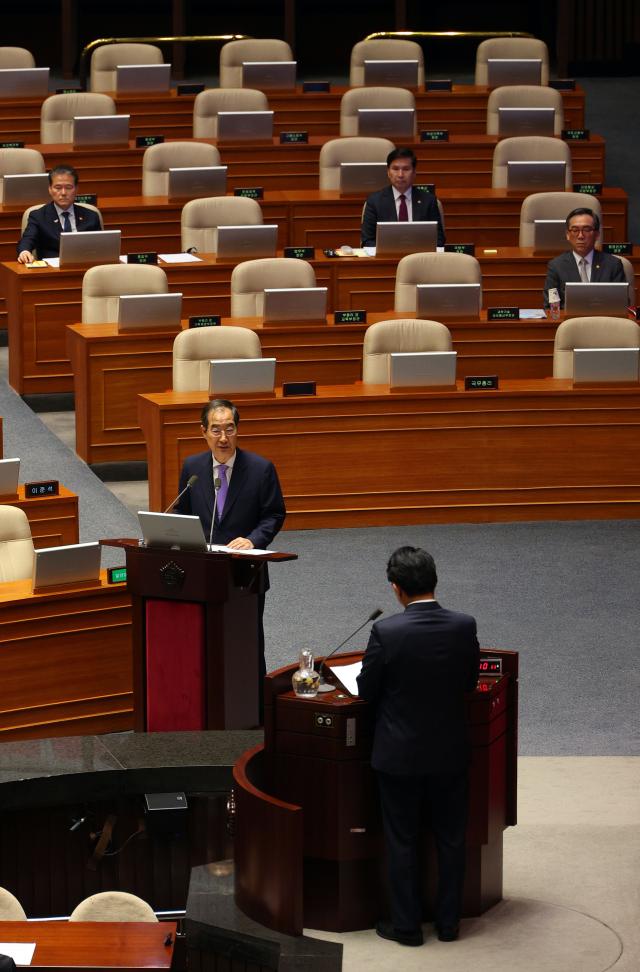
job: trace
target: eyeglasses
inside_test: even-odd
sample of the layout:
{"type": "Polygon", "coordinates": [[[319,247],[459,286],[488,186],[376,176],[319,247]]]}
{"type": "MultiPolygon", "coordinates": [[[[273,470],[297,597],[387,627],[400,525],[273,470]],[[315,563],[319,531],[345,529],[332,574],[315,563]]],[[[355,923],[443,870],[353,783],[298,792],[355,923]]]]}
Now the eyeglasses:
{"type": "Polygon", "coordinates": [[[593,233],[596,231],[594,226],[588,227],[570,227],[567,232],[572,236],[576,237],[582,235],[588,235],[593,233]]]}
{"type": "Polygon", "coordinates": [[[207,432],[215,437],[219,437],[223,434],[229,437],[235,435],[237,432],[237,427],[234,425],[230,425],[222,429],[217,427],[210,428],[207,432]]]}

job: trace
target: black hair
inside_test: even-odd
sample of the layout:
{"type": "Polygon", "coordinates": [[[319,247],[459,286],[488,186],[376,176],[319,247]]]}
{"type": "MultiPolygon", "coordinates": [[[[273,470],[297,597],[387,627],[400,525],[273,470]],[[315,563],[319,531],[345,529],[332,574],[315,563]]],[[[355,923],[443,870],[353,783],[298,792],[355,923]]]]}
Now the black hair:
{"type": "Polygon", "coordinates": [[[392,583],[396,584],[400,590],[411,597],[422,594],[430,594],[434,592],[437,584],[437,575],[435,562],[432,556],[425,549],[408,546],[404,546],[395,550],[389,559],[387,566],[387,579],[392,583]]]}
{"type": "Polygon", "coordinates": [[[69,175],[73,180],[76,187],[80,178],[76,169],[67,165],[62,164],[56,166],[49,171],[48,175],[49,185],[53,185],[53,180],[56,175],[69,175]]]}
{"type": "Polygon", "coordinates": [[[409,159],[411,162],[413,170],[417,165],[417,158],[413,150],[407,147],[395,148],[387,157],[386,164],[388,168],[396,159],[409,159]]]}
{"type": "Polygon", "coordinates": [[[209,419],[209,415],[214,411],[221,408],[228,409],[232,412],[234,424],[238,427],[240,420],[239,412],[235,405],[230,400],[222,399],[211,399],[203,408],[201,414],[201,426],[208,431],[209,419]]]}
{"type": "Polygon", "coordinates": [[[592,209],[585,207],[578,207],[571,211],[566,218],[566,228],[569,229],[571,219],[577,216],[585,215],[592,218],[595,230],[599,232],[600,226],[600,220],[598,215],[592,209]]]}

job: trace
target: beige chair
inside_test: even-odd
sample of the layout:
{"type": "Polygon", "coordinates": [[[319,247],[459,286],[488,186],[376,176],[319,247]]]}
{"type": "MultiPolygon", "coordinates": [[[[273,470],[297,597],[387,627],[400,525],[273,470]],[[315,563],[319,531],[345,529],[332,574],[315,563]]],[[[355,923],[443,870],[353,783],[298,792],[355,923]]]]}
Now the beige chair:
{"type": "Polygon", "coordinates": [[[208,89],[199,93],[194,100],[193,125],[193,138],[217,138],[217,120],[218,112],[229,111],[264,111],[269,110],[267,96],[262,92],[256,89],[236,87],[230,88],[208,89]]]}
{"type": "Polygon", "coordinates": [[[32,578],[34,549],[29,522],[23,510],[9,505],[0,505],[0,582],[7,582],[28,579],[32,578]]]}
{"type": "Polygon", "coordinates": [[[142,167],[142,196],[168,196],[169,169],[183,167],[216,166],[220,165],[220,153],[216,147],[208,144],[191,141],[177,141],[156,144],[147,148],[144,153],[142,167]]]}
{"type": "Polygon", "coordinates": [[[353,136],[333,139],[324,143],[320,151],[319,160],[319,189],[336,190],[340,188],[340,163],[345,162],[386,162],[387,157],[395,148],[394,143],[385,138],[353,136]]]}
{"type": "Polygon", "coordinates": [[[506,188],[507,182],[507,162],[512,161],[562,161],[566,162],[565,188],[569,191],[572,187],[572,158],[568,143],[556,137],[534,136],[518,136],[503,139],[497,143],[493,157],[492,188],[506,188]]]}
{"type": "Polygon", "coordinates": [[[529,58],[540,58],[542,62],[541,79],[541,85],[549,85],[549,58],[547,46],[544,42],[535,38],[513,38],[492,38],[482,41],[478,46],[476,56],[475,84],[485,86],[488,82],[488,68],[487,63],[489,59],[504,58],[524,59],[529,58]]]}
{"type": "Polygon", "coordinates": [[[262,351],[260,341],[256,333],[248,328],[232,326],[223,326],[185,330],[178,334],[173,344],[173,390],[177,392],[198,391],[207,391],[209,387],[209,363],[211,359],[242,358],[262,358],[262,351]]]}
{"type": "Polygon", "coordinates": [[[230,41],[223,45],[220,51],[219,66],[219,82],[220,88],[241,88],[243,84],[243,71],[242,66],[243,62],[260,61],[290,61],[294,60],[291,48],[287,42],[277,39],[250,38],[241,40],[230,41]]]}
{"type": "Polygon", "coordinates": [[[4,199],[4,176],[18,174],[35,174],[47,172],[43,156],[37,150],[25,148],[6,148],[0,150],[0,204],[4,199]]]}
{"type": "Polygon", "coordinates": [[[542,219],[566,219],[568,215],[573,209],[586,207],[592,210],[598,217],[600,221],[602,239],[602,212],[600,203],[597,197],[581,193],[556,191],[536,193],[527,196],[523,201],[520,214],[519,247],[530,247],[534,245],[534,221],[542,219]]]}
{"type": "Polygon", "coordinates": [[[120,264],[109,264],[92,267],[84,274],[82,286],[82,322],[86,324],[107,323],[116,323],[118,318],[120,295],[168,293],[168,283],[166,274],[160,267],[152,265],[120,264]]]}
{"type": "Polygon", "coordinates": [[[365,333],[363,345],[363,383],[368,384],[387,384],[389,380],[389,357],[392,352],[450,351],[452,347],[451,333],[446,326],[436,321],[416,319],[383,320],[370,326],[365,333]]]}
{"type": "Polygon", "coordinates": [[[200,252],[217,252],[218,227],[226,225],[259,225],[263,223],[262,209],[257,201],[249,198],[221,196],[190,200],[183,206],[181,217],[181,250],[186,251],[194,246],[200,252]]]}
{"type": "Polygon", "coordinates": [[[77,116],[102,115],[116,115],[116,105],[112,98],[105,94],[77,92],[73,93],[52,95],[43,102],[41,110],[41,131],[40,140],[42,144],[68,144],[73,142],[73,119],[77,116]]]}
{"type": "Polygon", "coordinates": [[[157,922],[158,920],[150,905],[135,895],[126,892],[116,891],[107,891],[92,895],[85,899],[77,906],[69,917],[69,921],[126,922],[157,922]]]}
{"type": "Polygon", "coordinates": [[[606,317],[581,317],[569,319],[560,324],[556,332],[554,345],[553,378],[573,378],[573,350],[579,348],[640,347],[640,327],[633,321],[624,318],[606,317]]]}
{"type": "Polygon", "coordinates": [[[349,87],[363,86],[365,83],[364,60],[418,60],[418,86],[422,87],[424,83],[424,61],[422,48],[419,44],[411,40],[395,39],[374,39],[357,42],[351,50],[349,87]]]}
{"type": "Polygon", "coordinates": [[[341,98],[340,117],[340,136],[358,136],[358,112],[360,108],[366,109],[381,108],[415,108],[415,98],[413,92],[407,89],[383,86],[359,87],[348,91],[341,98]]]}
{"type": "Polygon", "coordinates": [[[395,298],[394,311],[399,312],[414,312],[416,308],[416,284],[457,284],[482,283],[481,269],[478,260],[470,255],[454,253],[414,253],[404,257],[399,261],[396,274],[395,298]]]}
{"type": "Polygon", "coordinates": [[[622,262],[625,275],[628,285],[628,296],[629,306],[634,307],[636,306],[636,299],[635,276],[633,265],[629,259],[623,256],[619,256],[618,258],[622,262]]]}
{"type": "Polygon", "coordinates": [[[91,57],[90,78],[90,91],[95,92],[116,92],[117,73],[116,69],[120,65],[151,65],[165,63],[162,51],[154,45],[142,43],[124,43],[122,44],[107,44],[95,49],[91,57]]]}
{"type": "Polygon", "coordinates": [[[18,921],[27,920],[27,916],[22,906],[16,897],[8,890],[0,887],[0,921],[18,921]]]}
{"type": "Polygon", "coordinates": [[[31,52],[24,48],[18,47],[0,47],[0,69],[9,69],[34,68],[36,65],[35,60],[31,52]]]}
{"type": "Polygon", "coordinates": [[[234,269],[231,276],[231,317],[246,316],[253,317],[262,315],[263,293],[266,288],[316,287],[315,271],[311,265],[305,261],[292,258],[280,258],[276,257],[251,260],[238,264],[234,269]]]}
{"type": "Polygon", "coordinates": [[[525,85],[508,85],[493,89],[488,99],[487,106],[487,135],[499,135],[499,108],[553,108],[555,112],[554,119],[554,136],[560,136],[564,127],[564,110],[561,92],[547,86],[525,85]]]}

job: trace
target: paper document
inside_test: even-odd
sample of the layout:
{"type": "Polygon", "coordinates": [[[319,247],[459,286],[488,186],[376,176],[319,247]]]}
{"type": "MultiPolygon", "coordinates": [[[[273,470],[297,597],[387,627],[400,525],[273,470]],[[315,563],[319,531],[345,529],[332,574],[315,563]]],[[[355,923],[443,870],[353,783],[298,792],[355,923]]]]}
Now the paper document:
{"type": "Polygon", "coordinates": [[[202,262],[200,257],[190,253],[170,253],[168,254],[158,254],[159,259],[164,263],[175,264],[197,262],[202,262]]]}
{"type": "Polygon", "coordinates": [[[229,546],[213,544],[209,546],[209,552],[219,552],[237,555],[260,556],[265,556],[275,551],[256,548],[246,549],[235,549],[229,546]]]}
{"type": "Polygon", "coordinates": [[[545,319],[546,315],[545,310],[536,308],[531,309],[523,308],[519,308],[519,317],[521,320],[538,319],[545,319]]]}
{"type": "Polygon", "coordinates": [[[330,669],[337,679],[351,695],[358,697],[357,677],[361,670],[363,662],[359,661],[345,665],[341,665],[328,663],[326,667],[330,669]]]}
{"type": "Polygon", "coordinates": [[[10,956],[14,961],[16,965],[27,966],[31,964],[37,943],[22,943],[0,942],[0,954],[10,956]]]}
{"type": "Polygon", "coordinates": [[[60,264],[60,257],[54,257],[52,258],[45,258],[44,262],[51,268],[59,268],[60,264]]]}

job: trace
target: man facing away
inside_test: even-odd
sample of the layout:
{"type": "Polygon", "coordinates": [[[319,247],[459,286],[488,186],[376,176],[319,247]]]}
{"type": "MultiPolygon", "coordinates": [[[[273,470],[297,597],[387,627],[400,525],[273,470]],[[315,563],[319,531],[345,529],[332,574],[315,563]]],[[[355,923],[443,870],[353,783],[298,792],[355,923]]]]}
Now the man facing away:
{"type": "Polygon", "coordinates": [[[378,222],[409,221],[437,221],[437,245],[444,245],[445,237],[439,208],[435,196],[431,193],[414,187],[417,162],[414,152],[409,148],[398,148],[389,153],[387,160],[387,173],[390,185],[370,195],[366,202],[362,220],[361,233],[361,246],[376,246],[376,228],[378,222]]]}
{"type": "Polygon", "coordinates": [[[587,207],[580,207],[571,211],[566,218],[566,236],[571,248],[550,261],[547,268],[547,275],[544,287],[544,307],[549,308],[549,289],[555,289],[559,292],[561,308],[565,307],[565,286],[567,282],[625,282],[624,268],[619,258],[595,249],[600,230],[600,221],[598,215],[587,207]]]}

